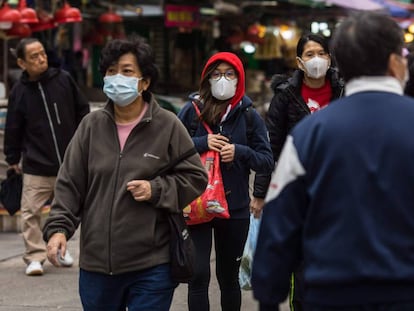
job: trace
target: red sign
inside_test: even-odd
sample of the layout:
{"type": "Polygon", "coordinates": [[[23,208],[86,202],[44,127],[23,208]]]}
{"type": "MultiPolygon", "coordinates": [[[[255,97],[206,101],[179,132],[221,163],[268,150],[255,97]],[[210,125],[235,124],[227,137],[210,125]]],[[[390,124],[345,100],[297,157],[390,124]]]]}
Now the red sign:
{"type": "Polygon", "coordinates": [[[199,21],[200,15],[198,6],[191,6],[169,5],[165,5],[165,27],[195,27],[199,25],[199,21]]]}

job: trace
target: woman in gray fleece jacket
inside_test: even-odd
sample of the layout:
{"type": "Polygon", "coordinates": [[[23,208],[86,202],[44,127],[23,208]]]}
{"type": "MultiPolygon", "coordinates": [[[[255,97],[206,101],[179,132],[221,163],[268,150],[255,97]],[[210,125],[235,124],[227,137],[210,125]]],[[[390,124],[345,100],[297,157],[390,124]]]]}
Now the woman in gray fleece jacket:
{"type": "Polygon", "coordinates": [[[100,70],[104,77],[104,91],[109,98],[107,105],[102,109],[91,113],[83,120],[68,147],[57,181],[51,211],[44,228],[44,238],[48,243],[48,260],[58,267],[58,252],[65,254],[67,239],[71,238],[77,228],[81,224],[79,292],[84,310],[147,310],[169,310],[176,284],[171,280],[169,262],[169,229],[167,214],[180,212],[189,203],[204,191],[208,177],[194,148],[193,143],[185,128],[174,114],[161,108],[150,91],[157,80],[158,72],[149,46],[138,37],[127,40],[110,41],[102,51],[100,63],[100,70]],[[177,163],[165,174],[156,174],[172,164],[177,163]]]}

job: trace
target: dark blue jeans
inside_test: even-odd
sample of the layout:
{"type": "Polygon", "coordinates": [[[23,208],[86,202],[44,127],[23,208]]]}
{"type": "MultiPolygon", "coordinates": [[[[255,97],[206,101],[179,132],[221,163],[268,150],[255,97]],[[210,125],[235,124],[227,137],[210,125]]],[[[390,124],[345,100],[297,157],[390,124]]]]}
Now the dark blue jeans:
{"type": "Polygon", "coordinates": [[[84,311],[125,311],[127,306],[129,311],[168,311],[171,305],[174,291],[178,284],[171,280],[169,264],[164,264],[143,271],[127,273],[119,275],[108,275],[100,273],[90,272],[80,269],[79,286],[79,292],[84,311]]]}
{"type": "Polygon", "coordinates": [[[190,311],[206,311],[210,310],[208,292],[210,277],[210,257],[212,245],[212,237],[214,232],[214,239],[216,258],[216,274],[221,293],[221,311],[239,311],[241,304],[241,293],[238,276],[239,274],[240,260],[243,253],[244,246],[247,236],[249,225],[249,219],[216,219],[204,224],[190,226],[190,232],[196,248],[196,267],[195,276],[189,284],[188,302],[190,311]]]}
{"type": "Polygon", "coordinates": [[[414,311],[414,300],[411,302],[402,302],[384,303],[372,304],[352,306],[347,306],[337,307],[312,305],[304,303],[303,308],[304,311],[414,311]]]}

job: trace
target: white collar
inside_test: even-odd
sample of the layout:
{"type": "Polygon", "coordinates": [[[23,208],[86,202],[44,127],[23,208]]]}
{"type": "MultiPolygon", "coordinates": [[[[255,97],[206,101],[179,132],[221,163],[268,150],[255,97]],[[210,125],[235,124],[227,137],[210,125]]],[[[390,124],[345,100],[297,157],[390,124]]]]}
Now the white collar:
{"type": "Polygon", "coordinates": [[[403,95],[403,89],[400,82],[396,78],[389,76],[364,76],[356,78],[351,80],[346,84],[345,89],[345,97],[359,92],[370,91],[378,91],[394,93],[399,95],[403,95]]]}

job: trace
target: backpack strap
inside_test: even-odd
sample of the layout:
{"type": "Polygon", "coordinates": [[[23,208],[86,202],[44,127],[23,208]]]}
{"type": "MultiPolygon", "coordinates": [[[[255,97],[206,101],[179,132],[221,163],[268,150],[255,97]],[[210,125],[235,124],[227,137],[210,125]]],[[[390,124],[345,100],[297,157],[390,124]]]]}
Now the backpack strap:
{"type": "Polygon", "coordinates": [[[193,137],[195,134],[197,130],[200,120],[199,114],[197,113],[196,106],[198,109],[198,106],[196,102],[194,100],[192,103],[194,107],[195,111],[193,119],[191,121],[189,131],[190,136],[193,137]]]}
{"type": "Polygon", "coordinates": [[[253,124],[252,109],[254,108],[248,107],[245,110],[245,114],[247,129],[247,141],[249,145],[253,136],[253,124]]]}
{"type": "Polygon", "coordinates": [[[199,122],[199,118],[198,118],[197,114],[194,114],[194,118],[192,120],[190,125],[189,132],[190,136],[192,137],[194,136],[196,131],[198,127],[199,122]]]}

